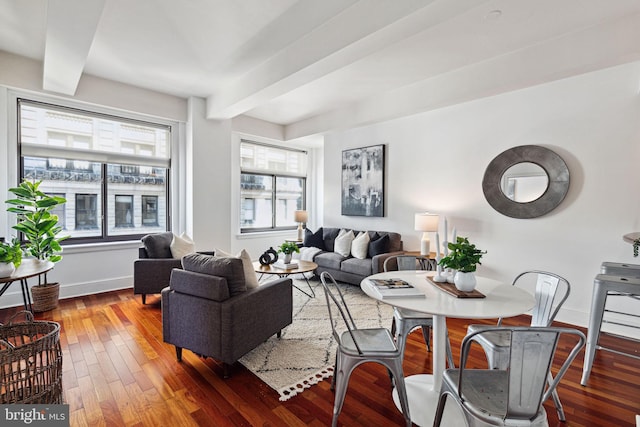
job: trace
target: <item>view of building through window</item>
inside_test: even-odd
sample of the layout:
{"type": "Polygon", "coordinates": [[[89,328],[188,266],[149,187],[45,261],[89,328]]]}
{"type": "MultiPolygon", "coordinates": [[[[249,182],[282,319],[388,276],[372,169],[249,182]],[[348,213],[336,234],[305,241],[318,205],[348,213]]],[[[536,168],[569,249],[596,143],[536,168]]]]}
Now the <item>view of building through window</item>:
{"type": "Polygon", "coordinates": [[[64,197],[68,202],[55,210],[64,232],[74,238],[106,239],[137,238],[142,234],[168,230],[168,171],[170,147],[170,126],[140,122],[28,101],[19,100],[19,140],[21,156],[21,176],[27,180],[43,181],[40,187],[42,191],[64,197]]]}
{"type": "Polygon", "coordinates": [[[299,150],[287,149],[265,145],[243,140],[241,144],[241,177],[240,226],[242,232],[251,232],[278,229],[291,229],[297,226],[294,220],[294,211],[306,209],[305,193],[306,186],[307,156],[306,152],[299,150]]]}

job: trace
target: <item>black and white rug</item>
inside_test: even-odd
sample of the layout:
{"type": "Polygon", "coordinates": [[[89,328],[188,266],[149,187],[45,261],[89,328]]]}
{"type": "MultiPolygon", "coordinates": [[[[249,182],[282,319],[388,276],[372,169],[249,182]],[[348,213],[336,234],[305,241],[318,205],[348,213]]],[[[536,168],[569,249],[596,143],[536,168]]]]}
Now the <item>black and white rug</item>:
{"type": "MultiPolygon", "coordinates": [[[[280,339],[274,336],[240,359],[241,363],[268,385],[279,393],[281,401],[285,401],[332,375],[335,358],[336,343],[332,336],[325,296],[320,282],[316,280],[309,281],[316,294],[316,298],[310,298],[294,288],[293,293],[293,323],[284,329],[280,339]]],[[[358,286],[344,284],[340,284],[348,306],[358,328],[377,327],[390,327],[393,312],[390,306],[379,302],[365,295],[358,286]]],[[[304,280],[295,280],[297,286],[303,289],[308,289],[304,280]]],[[[345,330],[340,319],[340,329],[345,330]]]]}

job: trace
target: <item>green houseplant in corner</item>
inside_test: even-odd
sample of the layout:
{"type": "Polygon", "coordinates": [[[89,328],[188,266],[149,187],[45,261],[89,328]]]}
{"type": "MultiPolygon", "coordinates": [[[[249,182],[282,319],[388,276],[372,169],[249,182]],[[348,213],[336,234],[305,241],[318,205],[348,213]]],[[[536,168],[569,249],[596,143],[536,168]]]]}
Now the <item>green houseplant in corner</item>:
{"type": "MultiPolygon", "coordinates": [[[[25,242],[24,249],[25,255],[41,261],[49,261],[55,263],[62,259],[60,242],[69,236],[58,236],[63,229],[58,224],[58,216],[51,212],[56,206],[66,203],[66,199],[56,196],[51,196],[41,191],[39,187],[42,181],[34,182],[23,180],[18,187],[8,189],[17,197],[4,202],[11,205],[6,211],[17,214],[17,224],[12,227],[21,233],[25,242]]],[[[57,306],[59,294],[59,283],[48,283],[46,273],[39,276],[38,285],[32,287],[33,305],[34,312],[47,311],[57,306]]]]}
{"type": "Polygon", "coordinates": [[[299,253],[300,251],[298,245],[294,242],[285,242],[280,245],[278,249],[278,253],[282,253],[285,254],[284,261],[285,264],[291,262],[292,255],[295,251],[295,253],[299,253]]]}
{"type": "Polygon", "coordinates": [[[456,270],[454,278],[454,283],[460,291],[469,292],[475,288],[476,284],[475,273],[477,266],[481,264],[480,260],[486,252],[476,248],[475,244],[470,243],[467,237],[457,237],[456,242],[452,242],[448,243],[449,254],[441,259],[439,264],[446,268],[450,268],[456,270]]]}
{"type": "Polygon", "coordinates": [[[0,278],[10,276],[21,263],[22,255],[22,250],[19,239],[13,238],[10,244],[4,241],[0,242],[0,278]]]}

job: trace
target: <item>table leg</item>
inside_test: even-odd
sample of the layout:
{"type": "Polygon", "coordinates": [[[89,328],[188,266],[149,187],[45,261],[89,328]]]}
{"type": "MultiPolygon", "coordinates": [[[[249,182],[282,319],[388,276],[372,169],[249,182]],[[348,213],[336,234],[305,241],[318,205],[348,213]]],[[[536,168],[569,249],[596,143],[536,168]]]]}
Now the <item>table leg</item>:
{"type": "MultiPolygon", "coordinates": [[[[407,392],[411,417],[413,423],[419,426],[431,426],[435,415],[442,381],[442,375],[446,366],[446,339],[447,335],[446,324],[446,317],[438,315],[433,315],[433,346],[432,357],[433,375],[426,374],[414,375],[405,378],[407,392]]],[[[449,401],[446,406],[442,425],[460,426],[465,424],[463,415],[457,407],[449,401]]],[[[397,407],[400,411],[400,403],[395,389],[392,396],[397,407]]]]}
{"type": "Polygon", "coordinates": [[[28,285],[26,279],[22,279],[20,280],[21,284],[21,287],[23,299],[24,309],[27,311],[32,311],[32,307],[31,302],[28,285]]]}

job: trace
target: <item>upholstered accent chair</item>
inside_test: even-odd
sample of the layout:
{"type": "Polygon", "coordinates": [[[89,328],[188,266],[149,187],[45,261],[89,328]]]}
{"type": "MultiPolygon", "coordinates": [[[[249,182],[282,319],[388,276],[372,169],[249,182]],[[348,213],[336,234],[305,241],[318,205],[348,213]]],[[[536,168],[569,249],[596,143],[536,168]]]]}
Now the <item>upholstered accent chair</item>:
{"type": "Polygon", "coordinates": [[[165,232],[146,235],[142,239],[142,245],[139,249],[139,259],[134,262],[134,294],[142,294],[142,303],[146,304],[146,294],[159,294],[164,288],[168,286],[172,270],[175,268],[181,268],[181,259],[173,259],[170,247],[173,237],[173,232],[165,232]]]}
{"type": "Polygon", "coordinates": [[[229,376],[229,367],[240,358],[273,335],[280,337],[281,330],[292,322],[292,279],[283,278],[265,282],[255,288],[247,288],[241,259],[233,257],[218,257],[200,254],[191,254],[182,258],[183,270],[173,269],[169,286],[162,290],[162,309],[163,341],[175,345],[177,360],[181,361],[183,347],[202,357],[210,357],[223,362],[224,378],[229,376]]]}

